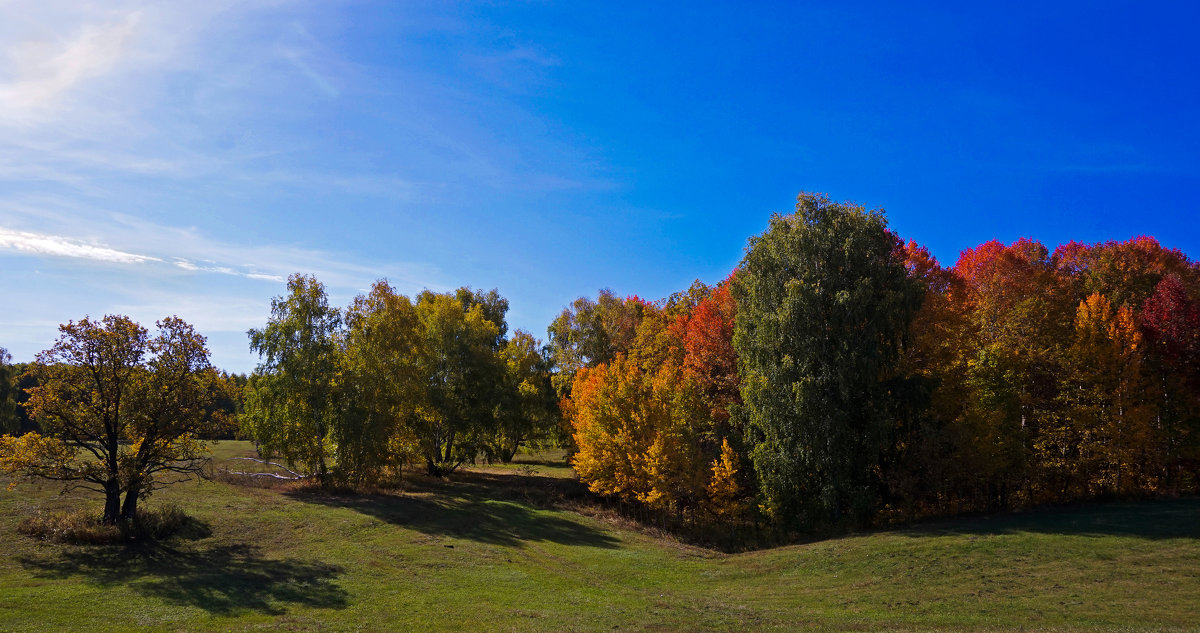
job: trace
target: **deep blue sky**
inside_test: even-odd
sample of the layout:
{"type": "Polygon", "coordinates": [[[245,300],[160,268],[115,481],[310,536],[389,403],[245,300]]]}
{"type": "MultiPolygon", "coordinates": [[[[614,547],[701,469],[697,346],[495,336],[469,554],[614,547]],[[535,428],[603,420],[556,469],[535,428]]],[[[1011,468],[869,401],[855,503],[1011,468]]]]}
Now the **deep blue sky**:
{"type": "Polygon", "coordinates": [[[216,2],[8,3],[0,7],[0,292],[0,343],[20,362],[52,344],[59,322],[120,311],[146,323],[176,313],[209,337],[216,365],[242,372],[253,367],[244,332],[265,322],[270,301],[290,272],[316,273],[341,305],[381,276],[404,290],[496,287],[511,301],[510,324],[544,337],[546,324],[572,299],[603,287],[651,298],[727,275],[772,212],[788,212],[802,189],[886,209],[893,229],[926,245],[948,266],[965,249],[990,239],[1092,242],[1147,234],[1200,258],[1200,50],[1195,33],[1200,13],[1191,3],[1036,3],[978,7],[971,3],[614,3],[216,2]]]}

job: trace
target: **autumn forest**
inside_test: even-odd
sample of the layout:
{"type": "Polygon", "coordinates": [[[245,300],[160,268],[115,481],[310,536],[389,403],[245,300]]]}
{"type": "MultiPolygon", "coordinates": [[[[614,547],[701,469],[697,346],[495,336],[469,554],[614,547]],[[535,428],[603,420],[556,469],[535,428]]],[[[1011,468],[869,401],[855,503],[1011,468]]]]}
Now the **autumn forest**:
{"type": "Polygon", "coordinates": [[[277,465],[276,478],[310,481],[330,489],[388,485],[412,471],[444,477],[465,464],[510,462],[518,452],[561,448],[589,491],[663,527],[694,535],[835,530],[1073,501],[1195,493],[1200,486],[1200,265],[1149,236],[1095,244],[985,243],[963,251],[954,266],[944,266],[919,244],[890,232],[882,212],[802,193],[793,213],[773,216],[767,231],[750,239],[740,265],[716,286],[699,282],[657,302],[606,290],[574,301],[548,326],[546,341],[506,325],[507,301],[497,290],[399,295],[384,279],[346,308],[331,306],[320,280],[297,273],[271,305],[271,319],[248,335],[261,363],[248,378],[221,373],[209,366],[202,336],[177,317],[160,322],[158,336],[120,316],[71,321],[54,346],[28,365],[0,364],[1,468],[12,473],[53,479],[105,494],[105,521],[133,520],[139,499],[180,476],[200,473],[206,439],[234,436],[254,441],[263,464],[277,465]]]}

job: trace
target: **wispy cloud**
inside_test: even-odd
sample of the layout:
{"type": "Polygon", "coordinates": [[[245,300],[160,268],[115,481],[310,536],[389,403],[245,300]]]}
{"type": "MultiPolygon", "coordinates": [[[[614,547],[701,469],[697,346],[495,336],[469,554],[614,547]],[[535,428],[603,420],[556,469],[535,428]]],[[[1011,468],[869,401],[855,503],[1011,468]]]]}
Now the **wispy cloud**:
{"type": "Polygon", "coordinates": [[[442,274],[436,266],[418,262],[396,261],[361,261],[347,254],[290,244],[268,242],[261,239],[243,240],[214,237],[196,226],[169,226],[67,197],[51,196],[35,196],[11,200],[0,199],[0,219],[11,226],[0,228],[0,249],[31,256],[100,260],[121,263],[149,263],[155,266],[141,268],[142,275],[213,274],[238,277],[263,282],[280,283],[295,272],[315,275],[330,287],[348,292],[356,292],[380,277],[386,276],[408,293],[427,288],[442,290],[449,286],[441,282],[442,274]]]}
{"type": "MultiPolygon", "coordinates": [[[[0,250],[9,250],[21,254],[32,256],[77,259],[120,264],[168,264],[185,271],[195,273],[209,273],[233,276],[254,280],[281,283],[286,280],[285,275],[260,271],[253,265],[239,266],[235,264],[224,264],[209,260],[199,263],[182,257],[158,256],[135,253],[66,236],[14,230],[0,227],[0,250]]],[[[163,235],[186,235],[187,231],[164,229],[160,227],[150,227],[150,231],[163,235]]],[[[210,251],[228,254],[235,250],[227,246],[209,244],[210,251]]],[[[191,243],[197,239],[192,236],[191,243]]],[[[293,257],[286,260],[295,261],[293,257]]]]}
{"type": "Polygon", "coordinates": [[[200,265],[186,259],[176,258],[173,263],[177,267],[188,271],[213,273],[234,276],[243,277],[249,279],[267,281],[279,283],[286,281],[285,277],[281,275],[253,272],[247,272],[238,270],[229,266],[213,265],[200,265]]]}
{"type": "Polygon", "coordinates": [[[28,254],[85,259],[107,262],[130,264],[138,264],[148,262],[162,262],[160,258],[132,253],[61,236],[10,230],[0,226],[0,249],[9,249],[28,254]]]}
{"type": "Polygon", "coordinates": [[[126,53],[128,41],[137,28],[140,12],[134,11],[113,22],[96,24],[85,24],[69,37],[59,41],[34,39],[23,41],[7,50],[9,79],[0,83],[0,121],[28,124],[45,118],[57,108],[59,100],[79,83],[110,71],[126,53]]]}

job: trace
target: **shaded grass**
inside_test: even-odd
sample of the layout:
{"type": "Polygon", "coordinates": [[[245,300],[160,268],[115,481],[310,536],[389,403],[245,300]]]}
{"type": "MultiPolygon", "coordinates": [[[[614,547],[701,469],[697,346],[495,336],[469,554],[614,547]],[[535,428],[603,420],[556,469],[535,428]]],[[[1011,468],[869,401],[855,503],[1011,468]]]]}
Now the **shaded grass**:
{"type": "Polygon", "coordinates": [[[301,604],[313,607],[341,609],[347,605],[347,593],[332,581],[343,570],[337,566],[293,559],[273,560],[263,558],[255,547],[243,544],[218,546],[197,550],[155,544],[137,548],[91,548],[66,551],[56,558],[22,557],[17,561],[36,578],[60,580],[77,577],[104,588],[120,586],[132,589],[137,595],[174,605],[198,607],[210,613],[225,615],[249,611],[273,615],[285,614],[287,605],[301,604]]]}
{"type": "MultiPolygon", "coordinates": [[[[38,509],[55,510],[100,502],[87,496],[59,496],[52,486],[21,484],[15,492],[0,493],[0,539],[7,543],[0,565],[0,631],[86,630],[91,631],[158,630],[471,631],[1023,630],[1200,630],[1200,499],[1186,499],[1085,506],[937,523],[733,555],[692,547],[608,520],[570,511],[587,498],[578,483],[538,463],[536,472],[483,466],[445,479],[406,475],[401,489],[373,494],[332,494],[311,490],[255,488],[210,482],[181,483],[156,495],[154,502],[177,503],[210,528],[207,536],[136,547],[54,545],[14,534],[18,519],[38,509]]],[[[222,442],[214,452],[220,459],[253,450],[246,443],[222,442]]]]}

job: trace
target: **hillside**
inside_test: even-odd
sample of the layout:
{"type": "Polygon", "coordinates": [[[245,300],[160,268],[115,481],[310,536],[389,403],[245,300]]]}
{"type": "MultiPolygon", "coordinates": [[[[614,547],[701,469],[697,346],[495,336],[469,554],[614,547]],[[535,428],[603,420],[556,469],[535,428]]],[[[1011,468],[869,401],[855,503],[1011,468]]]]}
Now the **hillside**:
{"type": "MultiPolygon", "coordinates": [[[[41,542],[16,534],[16,523],[33,511],[99,503],[84,493],[61,496],[53,485],[23,483],[0,495],[0,530],[6,551],[0,560],[0,631],[248,630],[602,631],[787,630],[1197,630],[1200,618],[1200,499],[1105,504],[945,522],[732,555],[687,546],[636,529],[596,512],[582,514],[544,500],[559,497],[568,469],[539,462],[458,474],[446,481],[414,476],[402,491],[370,495],[335,495],[203,481],[178,485],[151,498],[150,506],[176,502],[198,521],[186,534],[163,543],[130,548],[66,546],[41,542]]],[[[225,442],[217,447],[218,460],[247,451],[245,443],[225,442]]]]}

